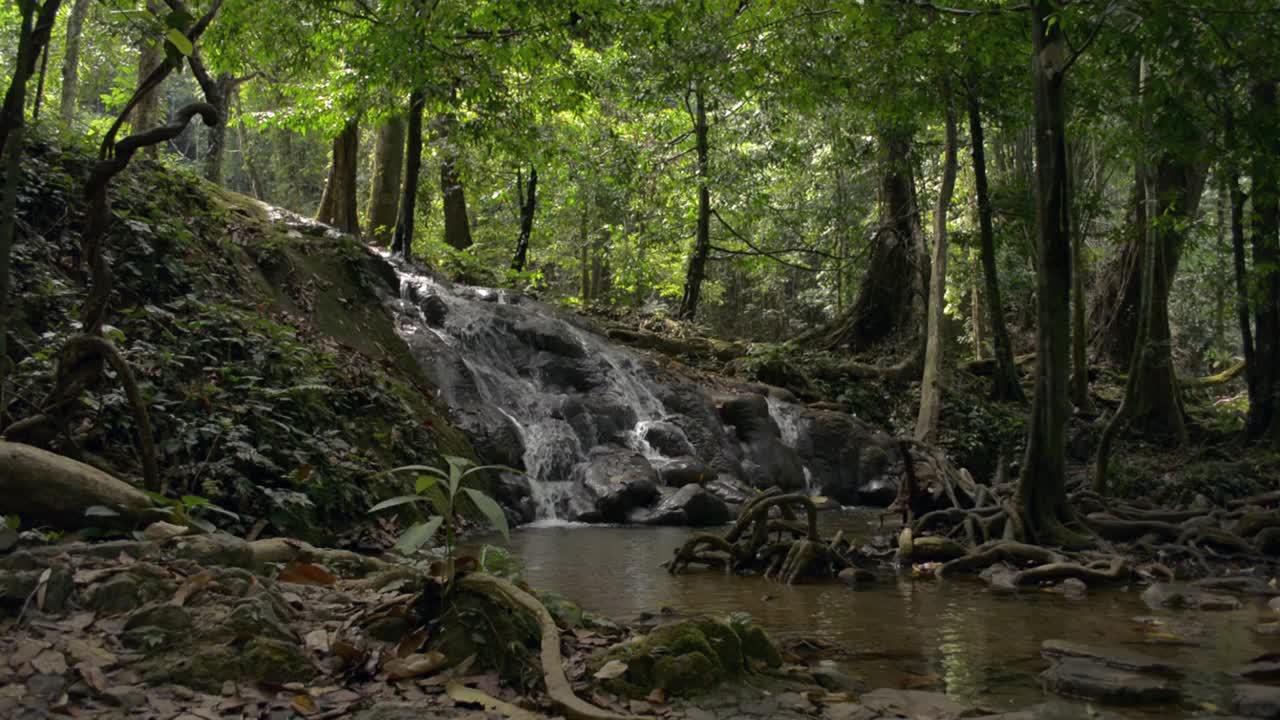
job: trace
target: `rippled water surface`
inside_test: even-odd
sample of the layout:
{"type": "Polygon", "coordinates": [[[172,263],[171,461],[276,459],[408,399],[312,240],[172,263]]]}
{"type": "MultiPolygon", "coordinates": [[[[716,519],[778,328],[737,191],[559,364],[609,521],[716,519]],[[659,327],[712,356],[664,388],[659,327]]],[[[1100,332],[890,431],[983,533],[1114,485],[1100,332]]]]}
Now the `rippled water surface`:
{"type": "MultiPolygon", "coordinates": [[[[757,578],[702,571],[671,577],[660,565],[692,533],[689,529],[579,526],[524,528],[514,531],[509,544],[525,564],[525,577],[533,586],[562,593],[589,611],[624,620],[668,606],[680,612],[749,613],[777,636],[810,635],[833,641],[850,651],[841,666],[873,687],[910,687],[945,690],[957,699],[995,709],[1011,709],[1038,702],[1043,698],[1035,676],[1047,665],[1039,657],[1040,642],[1053,638],[1134,650],[1177,662],[1190,670],[1181,684],[1191,698],[1183,707],[1163,709],[1151,717],[1189,716],[1204,703],[1225,706],[1231,681],[1226,672],[1265,652],[1280,650],[1280,642],[1253,634],[1251,627],[1273,614],[1262,600],[1246,600],[1243,610],[1223,613],[1156,612],[1144,606],[1136,591],[1091,592],[1086,599],[1072,600],[1041,591],[999,596],[977,582],[916,579],[884,574],[872,589],[855,591],[836,583],[784,586],[757,578]]],[[[877,515],[860,511],[823,514],[823,524],[861,537],[876,531],[877,515]]]]}

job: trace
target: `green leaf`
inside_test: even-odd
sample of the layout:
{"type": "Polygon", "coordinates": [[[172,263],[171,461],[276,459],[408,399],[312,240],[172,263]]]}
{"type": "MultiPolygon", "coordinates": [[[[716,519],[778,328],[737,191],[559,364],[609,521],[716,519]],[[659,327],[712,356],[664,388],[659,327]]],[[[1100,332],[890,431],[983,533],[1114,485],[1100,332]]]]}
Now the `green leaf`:
{"type": "Polygon", "coordinates": [[[470,488],[463,488],[475,505],[497,530],[503,535],[504,539],[509,539],[509,529],[505,513],[497,502],[481,491],[470,488]]]}
{"type": "Polygon", "coordinates": [[[463,473],[463,477],[471,476],[471,474],[489,470],[504,471],[522,475],[525,474],[524,471],[508,466],[502,465],[484,465],[472,467],[463,473]]]}
{"type": "Polygon", "coordinates": [[[404,532],[399,539],[396,546],[399,551],[404,554],[410,554],[418,549],[424,544],[429,541],[438,529],[443,521],[443,516],[433,516],[425,522],[413,525],[404,532]]]}
{"type": "Polygon", "coordinates": [[[392,498],[381,502],[370,508],[368,512],[372,513],[398,506],[418,502],[422,500],[418,495],[406,495],[392,498]]]}
{"type": "Polygon", "coordinates": [[[189,13],[181,10],[174,10],[167,14],[165,18],[165,23],[167,27],[182,31],[188,30],[195,21],[195,17],[189,13]]]}
{"type": "Polygon", "coordinates": [[[180,498],[182,504],[188,508],[203,505],[209,505],[210,501],[206,498],[199,496],[185,495],[180,498]]]}
{"type": "Polygon", "coordinates": [[[377,477],[399,472],[410,472],[429,473],[437,476],[443,479],[447,479],[448,475],[444,471],[437,467],[421,465],[407,465],[387,470],[374,476],[377,477]]]}
{"type": "Polygon", "coordinates": [[[420,495],[436,485],[438,481],[438,479],[434,477],[424,475],[418,477],[415,484],[415,493],[420,495]]]}
{"type": "Polygon", "coordinates": [[[173,45],[174,48],[184,56],[190,56],[194,51],[194,46],[182,31],[174,28],[170,28],[165,35],[166,40],[173,45]]]}
{"type": "Polygon", "coordinates": [[[4,526],[13,530],[18,530],[21,525],[21,520],[19,515],[6,515],[4,518],[4,526]]]}

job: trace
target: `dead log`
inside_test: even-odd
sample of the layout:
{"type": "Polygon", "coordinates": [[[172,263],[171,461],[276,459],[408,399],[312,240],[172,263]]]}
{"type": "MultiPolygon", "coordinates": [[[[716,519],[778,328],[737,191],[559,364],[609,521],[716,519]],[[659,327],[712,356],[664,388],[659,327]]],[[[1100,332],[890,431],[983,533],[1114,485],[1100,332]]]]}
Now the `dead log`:
{"type": "Polygon", "coordinates": [[[143,491],[97,469],[69,458],[27,445],[0,441],[0,507],[22,518],[24,525],[49,524],[61,528],[73,529],[101,523],[101,518],[85,517],[86,509],[93,507],[105,507],[128,519],[138,517],[155,504],[143,491]]]}

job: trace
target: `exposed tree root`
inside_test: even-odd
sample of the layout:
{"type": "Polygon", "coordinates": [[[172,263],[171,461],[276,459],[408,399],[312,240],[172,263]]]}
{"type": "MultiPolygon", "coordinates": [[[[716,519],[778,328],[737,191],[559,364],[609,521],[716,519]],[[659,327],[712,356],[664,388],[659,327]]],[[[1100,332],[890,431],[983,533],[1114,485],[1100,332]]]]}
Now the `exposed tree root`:
{"type": "Polygon", "coordinates": [[[1129,560],[1118,557],[1112,559],[1105,569],[1098,567],[1099,562],[1087,566],[1072,562],[1055,562],[1045,564],[1019,572],[1013,576],[1013,585],[1021,587],[1061,581],[1068,579],[1078,579],[1091,586],[1123,583],[1130,579],[1131,573],[1129,560]]]}
{"type": "Polygon", "coordinates": [[[564,671],[560,648],[560,632],[550,612],[537,599],[506,580],[483,574],[470,574],[459,579],[459,586],[464,589],[482,593],[512,607],[530,613],[537,620],[541,631],[540,656],[547,695],[556,708],[571,720],[640,720],[632,716],[618,715],[585,702],[574,694],[564,671]]]}
{"type": "Polygon", "coordinates": [[[810,497],[799,494],[783,494],[775,488],[758,495],[745,505],[734,525],[722,536],[709,533],[697,533],[675,550],[673,559],[667,563],[668,573],[677,574],[694,564],[731,568],[740,572],[756,572],[789,584],[805,578],[824,577],[851,564],[844,554],[845,544],[840,533],[831,543],[823,541],[817,528],[817,509],[810,497]],[[796,507],[805,512],[804,522],[795,518],[796,507]],[[771,517],[776,508],[779,517],[771,517]]]}
{"type": "Polygon", "coordinates": [[[1062,562],[1062,555],[1043,547],[1011,541],[999,541],[981,548],[975,553],[945,563],[938,573],[939,577],[951,577],[963,574],[973,574],[998,563],[1004,563],[1016,566],[1043,565],[1062,562]]]}

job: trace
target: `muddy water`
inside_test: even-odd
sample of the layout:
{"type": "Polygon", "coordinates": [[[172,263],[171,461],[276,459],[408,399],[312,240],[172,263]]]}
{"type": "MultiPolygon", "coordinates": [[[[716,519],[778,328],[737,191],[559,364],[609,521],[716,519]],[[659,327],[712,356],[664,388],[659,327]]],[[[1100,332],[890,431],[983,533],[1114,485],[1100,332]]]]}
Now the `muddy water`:
{"type": "MultiPolygon", "coordinates": [[[[1189,669],[1181,684],[1190,700],[1178,708],[1162,708],[1144,717],[1188,717],[1208,704],[1226,707],[1231,681],[1226,672],[1265,652],[1280,650],[1280,642],[1254,635],[1250,627],[1272,614],[1263,601],[1248,601],[1241,611],[1222,613],[1161,612],[1146,608],[1136,592],[1094,592],[1077,601],[1041,591],[997,596],[977,582],[943,582],[884,574],[872,589],[855,591],[834,583],[786,587],[760,579],[701,572],[671,577],[659,566],[690,533],[688,529],[581,526],[525,528],[513,532],[510,545],[525,564],[525,577],[533,586],[561,593],[590,611],[625,620],[666,607],[682,612],[747,612],[777,636],[814,636],[836,642],[849,651],[838,663],[870,686],[944,690],[958,700],[998,710],[1015,709],[1044,700],[1035,676],[1047,665],[1038,656],[1041,641],[1053,638],[1134,650],[1177,662],[1189,669]]],[[[856,511],[823,515],[823,524],[856,536],[873,533],[875,515],[856,511]]]]}

